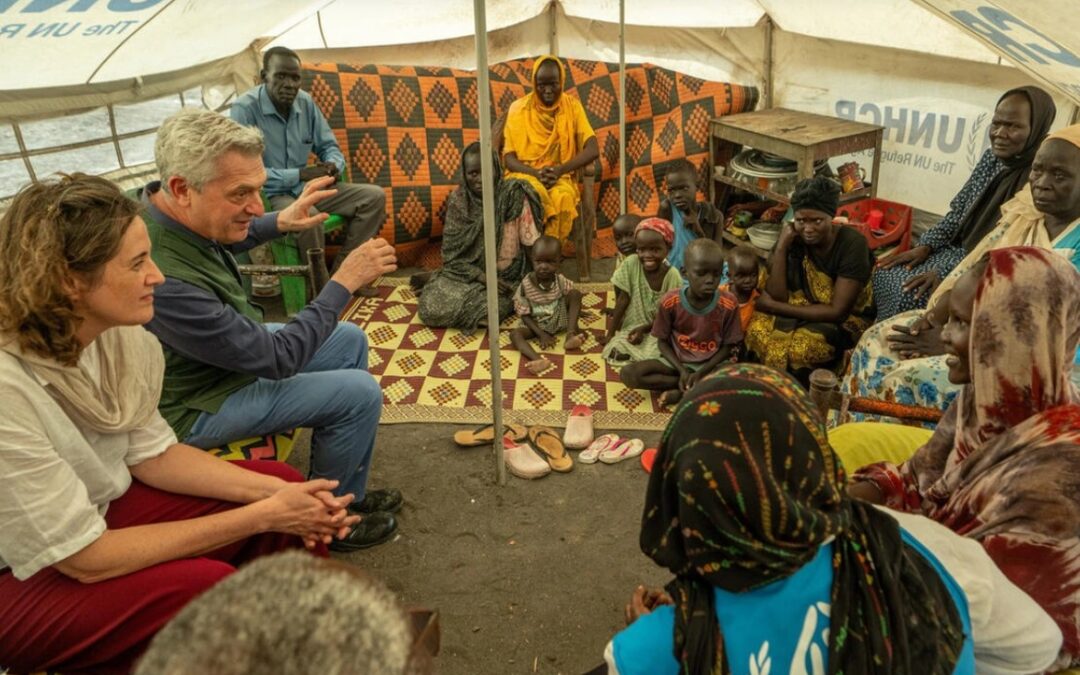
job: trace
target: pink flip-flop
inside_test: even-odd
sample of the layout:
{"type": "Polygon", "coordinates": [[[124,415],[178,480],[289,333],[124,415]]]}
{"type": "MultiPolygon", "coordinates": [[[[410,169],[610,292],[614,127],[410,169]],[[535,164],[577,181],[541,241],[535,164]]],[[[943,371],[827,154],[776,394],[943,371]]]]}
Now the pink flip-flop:
{"type": "Polygon", "coordinates": [[[587,464],[595,463],[600,453],[611,449],[617,446],[622,439],[616,434],[609,433],[596,438],[588,447],[579,454],[578,461],[587,464]]]}
{"type": "Polygon", "coordinates": [[[640,439],[623,439],[619,444],[614,447],[600,453],[598,457],[599,461],[608,464],[613,464],[628,459],[639,456],[644,450],[644,442],[640,439]]]}

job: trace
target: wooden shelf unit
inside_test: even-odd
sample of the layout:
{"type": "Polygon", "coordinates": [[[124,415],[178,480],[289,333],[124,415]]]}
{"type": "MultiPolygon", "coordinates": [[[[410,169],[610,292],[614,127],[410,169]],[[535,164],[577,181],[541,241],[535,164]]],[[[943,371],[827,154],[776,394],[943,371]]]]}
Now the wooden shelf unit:
{"type": "MultiPolygon", "coordinates": [[[[789,203],[788,197],[762,188],[755,184],[737,180],[725,175],[727,164],[735,154],[737,146],[749,147],[793,160],[797,163],[799,180],[812,177],[816,161],[867,149],[875,150],[868,187],[842,195],[841,204],[877,195],[882,140],[884,127],[827,116],[779,108],[773,108],[716,118],[710,121],[709,176],[709,200],[718,206],[718,185],[728,188],[734,188],[782,203],[789,203]]],[[[749,243],[725,232],[724,239],[730,242],[749,243]]]]}

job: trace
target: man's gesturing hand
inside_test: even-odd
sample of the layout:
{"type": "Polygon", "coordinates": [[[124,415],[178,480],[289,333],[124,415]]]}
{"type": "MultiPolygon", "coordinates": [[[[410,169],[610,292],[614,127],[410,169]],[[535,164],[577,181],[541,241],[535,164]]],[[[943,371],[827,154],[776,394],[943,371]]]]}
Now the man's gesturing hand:
{"type": "Polygon", "coordinates": [[[369,285],[381,276],[397,269],[395,249],[385,239],[377,238],[368,241],[354,249],[345,259],[331,279],[339,283],[352,293],[362,287],[369,285]]]}
{"type": "Polygon", "coordinates": [[[332,176],[325,176],[307,182],[300,196],[290,205],[278,213],[278,231],[283,233],[301,231],[323,223],[330,215],[322,212],[309,216],[309,211],[319,202],[337,193],[336,189],[326,189],[336,181],[332,176]]]}

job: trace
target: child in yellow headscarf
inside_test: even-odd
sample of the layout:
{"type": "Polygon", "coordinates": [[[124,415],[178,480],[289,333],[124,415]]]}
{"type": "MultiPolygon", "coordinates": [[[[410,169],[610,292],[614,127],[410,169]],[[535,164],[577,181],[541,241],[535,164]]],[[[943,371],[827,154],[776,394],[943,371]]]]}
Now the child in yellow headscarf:
{"type": "Polygon", "coordinates": [[[563,93],[565,74],[563,66],[557,57],[546,55],[535,60],[532,72],[533,91],[510,105],[505,125],[503,152],[509,178],[520,178],[529,182],[539,194],[545,213],[545,233],[564,241],[568,238],[576,215],[579,196],[573,172],[595,160],[599,154],[595,134],[578,99],[563,93]]]}

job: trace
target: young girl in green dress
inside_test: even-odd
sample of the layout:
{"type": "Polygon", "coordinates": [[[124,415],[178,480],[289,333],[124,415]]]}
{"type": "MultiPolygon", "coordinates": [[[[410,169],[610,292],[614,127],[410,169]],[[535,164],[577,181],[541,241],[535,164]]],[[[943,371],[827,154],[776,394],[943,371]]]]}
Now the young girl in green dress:
{"type": "Polygon", "coordinates": [[[605,345],[602,355],[609,364],[620,366],[633,362],[660,358],[660,354],[656,339],[650,335],[660,298],[669,291],[680,288],[682,284],[681,274],[665,260],[675,236],[671,222],[658,218],[649,218],[640,222],[635,229],[636,253],[626,257],[612,276],[616,300],[608,332],[600,339],[605,345]]]}

